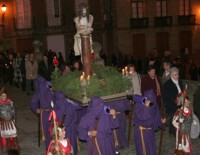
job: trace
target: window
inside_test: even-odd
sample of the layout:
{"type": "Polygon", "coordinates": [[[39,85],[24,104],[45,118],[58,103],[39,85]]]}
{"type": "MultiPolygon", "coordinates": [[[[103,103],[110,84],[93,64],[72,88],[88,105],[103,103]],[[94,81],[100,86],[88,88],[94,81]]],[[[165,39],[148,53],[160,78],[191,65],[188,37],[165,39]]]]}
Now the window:
{"type": "Polygon", "coordinates": [[[132,2],[132,18],[143,18],[144,17],[143,6],[143,2],[142,1],[138,1],[136,2],[132,2]]]}
{"type": "Polygon", "coordinates": [[[156,16],[158,17],[167,16],[167,4],[166,0],[157,0],[156,3],[156,16]]]}
{"type": "Polygon", "coordinates": [[[31,13],[31,9],[30,0],[16,0],[16,25],[18,29],[32,28],[30,27],[32,27],[32,23],[31,18],[32,20],[31,13]]]}
{"type": "Polygon", "coordinates": [[[46,6],[47,14],[48,26],[57,26],[61,25],[61,10],[60,6],[61,8],[60,2],[61,4],[61,0],[46,0],[46,6]]]}
{"type": "Polygon", "coordinates": [[[190,0],[180,0],[180,15],[189,15],[190,13],[190,0]]]}

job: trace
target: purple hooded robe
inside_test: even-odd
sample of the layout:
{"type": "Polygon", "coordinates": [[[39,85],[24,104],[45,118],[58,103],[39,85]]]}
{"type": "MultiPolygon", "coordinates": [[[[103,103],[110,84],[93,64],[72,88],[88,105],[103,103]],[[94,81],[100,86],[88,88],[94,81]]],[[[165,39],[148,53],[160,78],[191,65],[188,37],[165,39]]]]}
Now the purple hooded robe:
{"type": "Polygon", "coordinates": [[[156,155],[156,150],[155,133],[161,126],[161,115],[156,101],[156,97],[153,91],[154,90],[148,90],[144,92],[144,96],[148,98],[148,100],[152,101],[154,104],[154,106],[150,107],[152,106],[146,107],[144,104],[140,103],[135,103],[134,110],[134,122],[135,126],[134,130],[136,149],[137,155],[144,155],[143,150],[145,147],[146,153],[148,155],[156,155]],[[143,131],[144,147],[142,143],[141,131],[139,128],[139,126],[141,126],[145,128],[143,131]]]}
{"type": "MultiPolygon", "coordinates": [[[[91,139],[88,135],[88,131],[94,130],[94,126],[96,118],[98,119],[97,132],[97,136],[96,138],[102,155],[114,155],[115,153],[114,141],[112,135],[112,129],[116,128],[119,126],[119,122],[116,116],[116,119],[113,119],[110,115],[105,112],[104,111],[104,102],[101,98],[97,97],[93,97],[89,103],[88,110],[87,108],[87,113],[83,116],[78,126],[78,134],[80,139],[83,140],[87,141],[88,151],[88,155],[90,155],[91,148],[92,144],[92,137],[91,139]]],[[[96,145],[94,143],[94,150],[93,155],[99,155],[96,145]]]]}
{"type": "Polygon", "coordinates": [[[48,120],[49,116],[50,113],[52,108],[51,106],[51,102],[53,99],[53,95],[51,90],[48,86],[48,82],[43,78],[42,77],[38,77],[36,81],[37,88],[32,97],[31,102],[30,100],[30,105],[32,112],[36,113],[37,108],[38,109],[42,109],[40,110],[42,111],[40,116],[42,117],[41,120],[41,129],[44,134],[45,138],[45,145],[47,149],[51,140],[50,134],[49,132],[49,128],[50,124],[48,120]]]}
{"type": "Polygon", "coordinates": [[[126,99],[122,99],[122,100],[113,101],[112,103],[108,103],[107,105],[114,109],[118,112],[119,112],[121,113],[117,115],[118,118],[120,123],[119,124],[119,128],[116,129],[118,143],[119,143],[118,149],[121,149],[125,147],[128,147],[128,141],[126,135],[126,123],[127,125],[126,119],[127,121],[125,111],[129,111],[130,109],[130,101],[126,99]]]}
{"type": "Polygon", "coordinates": [[[72,103],[67,99],[66,98],[62,92],[56,92],[54,95],[55,106],[55,110],[57,117],[57,118],[60,122],[64,124],[66,132],[66,137],[69,138],[71,144],[73,148],[74,154],[75,155],[77,154],[77,130],[76,132],[77,126],[77,121],[76,108],[75,106],[77,105],[72,105],[72,103]]]}

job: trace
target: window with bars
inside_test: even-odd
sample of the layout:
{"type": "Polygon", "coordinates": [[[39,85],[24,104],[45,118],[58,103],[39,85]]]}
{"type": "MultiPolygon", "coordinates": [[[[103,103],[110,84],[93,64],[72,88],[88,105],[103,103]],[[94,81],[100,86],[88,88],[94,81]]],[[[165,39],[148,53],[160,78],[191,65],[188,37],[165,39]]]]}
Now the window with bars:
{"type": "Polygon", "coordinates": [[[132,2],[132,18],[143,18],[144,16],[143,6],[143,2],[141,1],[136,1],[132,2]]]}
{"type": "Polygon", "coordinates": [[[157,0],[156,3],[156,16],[159,17],[167,16],[167,1],[165,0],[157,0]]]}
{"type": "Polygon", "coordinates": [[[61,21],[61,0],[46,0],[47,20],[48,26],[60,26],[62,24],[61,21]]]}
{"type": "Polygon", "coordinates": [[[31,8],[30,0],[16,0],[16,26],[18,29],[22,29],[31,28],[32,26],[31,8]]]}
{"type": "Polygon", "coordinates": [[[190,13],[190,0],[180,0],[180,4],[179,2],[180,7],[179,5],[180,11],[180,15],[189,15],[190,13]]]}

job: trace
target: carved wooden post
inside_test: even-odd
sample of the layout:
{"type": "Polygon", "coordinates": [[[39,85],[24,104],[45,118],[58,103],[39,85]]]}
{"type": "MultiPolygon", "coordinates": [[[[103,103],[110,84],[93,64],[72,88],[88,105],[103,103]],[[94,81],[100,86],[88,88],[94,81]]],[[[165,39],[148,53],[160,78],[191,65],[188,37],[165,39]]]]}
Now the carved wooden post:
{"type": "Polygon", "coordinates": [[[82,55],[83,71],[85,72],[86,76],[91,75],[92,75],[92,67],[90,55],[91,55],[91,45],[90,38],[90,34],[85,35],[81,34],[81,41],[82,55]]]}

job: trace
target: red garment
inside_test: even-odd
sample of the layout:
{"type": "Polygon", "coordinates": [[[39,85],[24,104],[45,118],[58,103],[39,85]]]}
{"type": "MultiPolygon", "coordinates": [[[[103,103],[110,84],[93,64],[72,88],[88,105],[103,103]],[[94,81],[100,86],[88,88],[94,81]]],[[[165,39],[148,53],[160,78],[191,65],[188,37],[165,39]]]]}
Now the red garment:
{"type": "MultiPolygon", "coordinates": [[[[0,137],[0,149],[4,149],[2,148],[9,149],[18,149],[19,147],[17,137],[11,137],[7,138],[3,137],[0,137]]],[[[10,123],[14,121],[13,119],[9,120],[5,120],[1,118],[0,125],[1,127],[0,129],[2,130],[1,128],[4,128],[5,123],[6,125],[6,127],[8,128],[6,128],[8,131],[10,123]]],[[[13,101],[10,99],[6,99],[5,101],[1,100],[0,99],[0,104],[5,104],[3,105],[11,103],[13,101]]]]}
{"type": "MultiPolygon", "coordinates": [[[[62,145],[62,143],[58,140],[59,153],[60,151],[62,154],[63,155],[70,155],[70,154],[72,150],[71,149],[71,145],[69,139],[65,139],[67,140],[67,146],[66,147],[62,145]]],[[[46,153],[46,155],[48,155],[49,152],[50,154],[50,152],[54,155],[54,154],[58,154],[57,153],[55,149],[56,143],[55,141],[51,141],[51,142],[46,153]]]]}
{"type": "Polygon", "coordinates": [[[11,102],[13,102],[9,99],[4,100],[6,101],[0,100],[0,104],[6,104],[11,102]]]}

